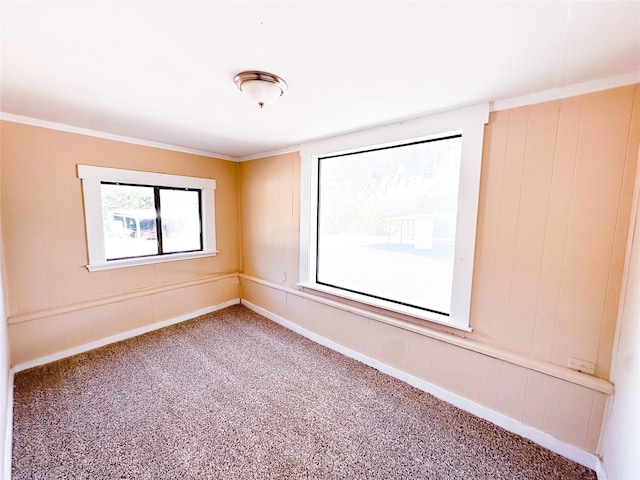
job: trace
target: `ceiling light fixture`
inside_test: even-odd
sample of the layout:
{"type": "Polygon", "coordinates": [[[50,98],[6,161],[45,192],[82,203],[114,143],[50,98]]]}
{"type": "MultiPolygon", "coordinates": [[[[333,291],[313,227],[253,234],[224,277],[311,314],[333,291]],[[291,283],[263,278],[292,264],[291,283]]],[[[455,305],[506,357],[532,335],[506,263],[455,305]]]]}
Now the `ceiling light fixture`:
{"type": "Polygon", "coordinates": [[[234,79],[235,83],[240,90],[248,95],[262,108],[266,105],[272,103],[285,93],[288,87],[285,81],[276,75],[270,73],[259,71],[246,71],[237,74],[234,79]]]}

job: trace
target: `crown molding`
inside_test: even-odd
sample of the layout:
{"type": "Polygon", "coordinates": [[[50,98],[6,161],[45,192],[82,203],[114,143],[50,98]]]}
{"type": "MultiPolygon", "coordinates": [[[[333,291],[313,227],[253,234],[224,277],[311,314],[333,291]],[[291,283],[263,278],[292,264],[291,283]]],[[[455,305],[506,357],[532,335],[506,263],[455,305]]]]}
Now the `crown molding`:
{"type": "Polygon", "coordinates": [[[22,116],[4,112],[0,112],[0,120],[32,126],[82,135],[132,144],[172,151],[237,162],[237,158],[222,154],[180,146],[120,135],[83,128],[60,123],[22,116]]]}
{"type": "Polygon", "coordinates": [[[242,162],[255,160],[274,156],[281,155],[293,152],[297,152],[301,150],[302,145],[293,145],[295,146],[285,147],[260,153],[243,156],[236,159],[238,162],[242,162]]]}
{"type": "MultiPolygon", "coordinates": [[[[490,112],[510,109],[530,105],[591,93],[604,90],[626,86],[640,83],[640,71],[635,71],[630,73],[567,86],[534,93],[512,98],[494,101],[489,104],[489,108],[490,112]]],[[[240,162],[249,161],[302,150],[304,146],[316,142],[316,140],[297,145],[263,152],[240,157],[236,159],[240,162]]],[[[394,123],[373,127],[371,128],[383,128],[394,123]]],[[[423,116],[425,117],[437,114],[438,113],[432,113],[423,116]]]]}
{"type": "MultiPolygon", "coordinates": [[[[119,135],[52,122],[4,112],[0,112],[0,120],[84,135],[127,143],[197,155],[236,162],[250,161],[277,155],[300,151],[305,144],[314,142],[309,142],[244,156],[236,157],[180,146],[119,135]]],[[[595,92],[640,83],[640,70],[630,73],[538,92],[512,98],[494,101],[490,103],[490,111],[498,111],[516,108],[595,92]]]]}
{"type": "Polygon", "coordinates": [[[625,74],[567,86],[521,96],[508,99],[495,101],[491,103],[490,110],[495,111],[505,110],[519,107],[547,102],[609,89],[640,83],[640,71],[625,74]]]}

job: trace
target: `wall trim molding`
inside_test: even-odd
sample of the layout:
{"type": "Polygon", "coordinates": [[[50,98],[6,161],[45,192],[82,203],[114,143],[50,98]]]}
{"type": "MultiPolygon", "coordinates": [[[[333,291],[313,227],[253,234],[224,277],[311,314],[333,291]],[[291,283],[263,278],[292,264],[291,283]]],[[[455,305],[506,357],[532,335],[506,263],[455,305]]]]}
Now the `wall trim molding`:
{"type": "Polygon", "coordinates": [[[125,143],[196,155],[223,160],[237,162],[238,158],[212,152],[159,142],[100,131],[34,118],[4,112],[0,112],[0,120],[53,130],[82,135],[125,143]]]}
{"type": "Polygon", "coordinates": [[[202,315],[226,308],[230,306],[240,304],[240,298],[236,298],[228,301],[169,319],[157,322],[141,327],[103,338],[68,349],[14,365],[12,370],[16,373],[35,367],[43,365],[65,358],[92,350],[104,346],[141,335],[156,330],[175,324],[190,320],[202,315]]]}
{"type": "Polygon", "coordinates": [[[503,100],[495,101],[491,103],[491,111],[498,111],[516,108],[524,106],[542,103],[596,92],[640,83],[640,72],[632,72],[630,73],[567,86],[521,96],[503,100]]]}
{"type": "Polygon", "coordinates": [[[218,274],[210,275],[192,280],[172,284],[168,284],[141,289],[126,293],[111,296],[95,300],[88,301],[77,304],[50,308],[43,310],[14,315],[9,315],[7,322],[10,325],[29,321],[68,313],[132,299],[180,289],[202,284],[215,282],[227,279],[237,278],[239,273],[230,273],[228,274],[218,274]]]}
{"type": "MultiPolygon", "coordinates": [[[[640,83],[640,70],[629,73],[551,89],[511,98],[490,101],[490,112],[499,111],[561,99],[630,85],[640,83]]],[[[327,140],[335,136],[318,138],[312,141],[239,157],[234,161],[242,162],[260,159],[302,150],[305,145],[319,141],[327,140]]],[[[419,116],[405,119],[405,121],[445,112],[452,109],[426,112],[419,116]]],[[[366,127],[364,130],[384,126],[389,124],[383,124],[366,127]]],[[[345,132],[334,136],[360,132],[361,130],[350,132],[345,132]]]]}
{"type": "Polygon", "coordinates": [[[267,158],[280,155],[283,155],[294,152],[298,152],[301,150],[302,144],[298,144],[290,146],[284,147],[273,150],[257,153],[259,154],[252,154],[240,157],[235,160],[241,162],[249,161],[267,158]]]}
{"type": "MultiPolygon", "coordinates": [[[[304,145],[309,142],[287,146],[273,150],[237,157],[181,146],[99,131],[5,112],[0,112],[0,120],[27,125],[44,128],[109,140],[196,155],[235,162],[250,161],[301,150],[304,145]]],[[[490,111],[497,111],[546,102],[603,90],[640,83],[640,72],[632,72],[627,74],[557,88],[512,98],[492,101],[490,105],[490,111]]],[[[439,112],[426,112],[418,118],[439,112]]],[[[324,137],[318,140],[325,140],[333,137],[324,137]]]]}
{"type": "Polygon", "coordinates": [[[507,351],[460,336],[437,330],[389,316],[384,315],[338,301],[287,287],[242,273],[238,276],[244,280],[256,283],[338,309],[346,311],[444,342],[516,365],[609,395],[614,394],[614,385],[607,380],[592,376],[547,362],[507,351]]]}
{"type": "Polygon", "coordinates": [[[361,362],[417,388],[455,406],[484,419],[507,430],[530,440],[560,455],[595,471],[598,469],[599,459],[594,455],[574,446],[561,441],[550,435],[467,399],[372,358],[350,349],[338,343],[310,331],[267,310],[243,299],[241,304],[261,315],[315,342],[361,362]]]}

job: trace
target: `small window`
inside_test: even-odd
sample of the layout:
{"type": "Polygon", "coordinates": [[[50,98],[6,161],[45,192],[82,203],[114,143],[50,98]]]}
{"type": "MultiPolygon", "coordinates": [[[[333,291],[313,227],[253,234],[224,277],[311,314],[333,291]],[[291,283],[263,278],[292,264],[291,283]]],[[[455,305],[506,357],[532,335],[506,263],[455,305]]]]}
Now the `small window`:
{"type": "Polygon", "coordinates": [[[101,197],[104,232],[105,252],[107,261],[157,255],[202,251],[201,218],[201,189],[177,189],[168,187],[131,185],[101,182],[101,197]]]}
{"type": "Polygon", "coordinates": [[[82,179],[89,255],[89,271],[215,255],[215,204],[214,200],[215,180],[78,165],[78,175],[82,179]]]}

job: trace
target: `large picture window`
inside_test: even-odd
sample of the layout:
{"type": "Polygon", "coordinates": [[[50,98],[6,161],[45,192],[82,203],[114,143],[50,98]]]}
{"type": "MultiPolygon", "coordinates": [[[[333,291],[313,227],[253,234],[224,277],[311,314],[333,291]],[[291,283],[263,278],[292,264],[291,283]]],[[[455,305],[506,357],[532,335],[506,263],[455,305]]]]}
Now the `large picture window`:
{"type": "Polygon", "coordinates": [[[215,180],[78,165],[78,174],[83,183],[83,188],[89,259],[88,270],[97,270],[215,255],[215,204],[214,200],[215,180]]]}
{"type": "Polygon", "coordinates": [[[470,331],[470,309],[484,126],[488,120],[488,104],[462,110],[435,115],[308,144],[301,149],[302,172],[301,195],[300,286],[306,290],[348,300],[351,305],[385,310],[470,331]]]}
{"type": "Polygon", "coordinates": [[[323,157],[318,158],[318,221],[316,282],[321,284],[391,302],[449,316],[453,275],[456,220],[462,137],[458,134],[444,137],[323,157]]]}

